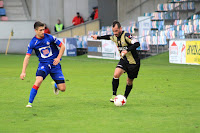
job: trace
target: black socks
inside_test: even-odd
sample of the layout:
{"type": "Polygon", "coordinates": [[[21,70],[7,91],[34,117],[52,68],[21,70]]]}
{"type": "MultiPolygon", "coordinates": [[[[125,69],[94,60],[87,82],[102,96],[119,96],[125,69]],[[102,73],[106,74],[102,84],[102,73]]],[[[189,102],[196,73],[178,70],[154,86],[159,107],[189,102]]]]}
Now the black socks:
{"type": "Polygon", "coordinates": [[[133,86],[134,85],[126,85],[126,90],[124,96],[127,98],[129,94],[130,93],[133,86]]]}
{"type": "MultiPolygon", "coordinates": [[[[119,78],[113,78],[112,85],[113,89],[112,87],[113,91],[113,95],[117,95],[117,91],[119,84],[119,78]]],[[[132,89],[133,85],[126,85],[126,89],[124,95],[126,98],[127,98],[132,89]]]]}
{"type": "Polygon", "coordinates": [[[119,78],[113,78],[112,84],[113,90],[113,95],[116,95],[119,84],[119,78]]]}

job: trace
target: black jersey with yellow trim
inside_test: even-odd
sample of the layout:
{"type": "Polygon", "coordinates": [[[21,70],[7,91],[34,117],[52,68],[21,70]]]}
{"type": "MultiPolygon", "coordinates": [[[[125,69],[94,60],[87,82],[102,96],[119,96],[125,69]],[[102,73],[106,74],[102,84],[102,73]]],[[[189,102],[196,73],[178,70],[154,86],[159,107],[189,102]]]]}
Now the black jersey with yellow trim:
{"type": "Polygon", "coordinates": [[[117,43],[116,44],[120,53],[120,55],[123,50],[127,50],[129,54],[125,55],[127,56],[121,57],[121,58],[128,62],[130,64],[136,64],[140,63],[140,59],[137,52],[136,47],[137,49],[140,45],[140,43],[136,41],[135,42],[133,36],[129,33],[127,33],[123,31],[122,31],[121,35],[118,37],[117,37],[114,35],[108,35],[102,36],[98,36],[97,39],[113,40],[115,39],[113,38],[117,38],[117,40],[113,42],[117,43]],[[133,59],[134,57],[134,63],[130,63],[130,60],[126,58],[129,58],[131,56],[133,59]],[[122,43],[122,35],[124,35],[124,39],[126,43],[125,45],[123,41],[122,43]]]}

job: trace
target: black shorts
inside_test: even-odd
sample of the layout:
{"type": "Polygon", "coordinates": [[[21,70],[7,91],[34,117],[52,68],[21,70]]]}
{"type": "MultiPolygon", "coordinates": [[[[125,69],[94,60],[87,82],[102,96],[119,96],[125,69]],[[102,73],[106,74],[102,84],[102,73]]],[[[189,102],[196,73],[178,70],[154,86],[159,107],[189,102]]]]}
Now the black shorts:
{"type": "Polygon", "coordinates": [[[124,72],[127,72],[128,78],[132,79],[137,78],[138,72],[139,72],[140,64],[141,63],[135,64],[130,64],[124,60],[122,59],[121,58],[116,68],[120,68],[126,71],[124,72]]]}

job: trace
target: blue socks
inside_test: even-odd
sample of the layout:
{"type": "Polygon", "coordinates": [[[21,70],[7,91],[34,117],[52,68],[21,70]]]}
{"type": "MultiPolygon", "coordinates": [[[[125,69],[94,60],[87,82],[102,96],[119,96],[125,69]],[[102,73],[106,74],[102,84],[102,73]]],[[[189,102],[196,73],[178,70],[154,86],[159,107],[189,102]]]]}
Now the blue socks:
{"type": "Polygon", "coordinates": [[[37,93],[39,87],[38,87],[35,85],[34,85],[31,90],[29,99],[29,103],[32,103],[37,93]]]}
{"type": "Polygon", "coordinates": [[[59,89],[58,88],[57,85],[58,84],[54,83],[55,88],[59,89]]]}

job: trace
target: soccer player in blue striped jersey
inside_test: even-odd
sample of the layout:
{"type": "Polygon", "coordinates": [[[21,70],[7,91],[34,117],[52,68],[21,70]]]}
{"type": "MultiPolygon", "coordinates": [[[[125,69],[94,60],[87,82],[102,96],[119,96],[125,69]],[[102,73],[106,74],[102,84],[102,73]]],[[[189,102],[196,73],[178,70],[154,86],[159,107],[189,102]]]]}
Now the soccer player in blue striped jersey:
{"type": "Polygon", "coordinates": [[[60,61],[65,49],[65,46],[55,37],[49,34],[45,34],[44,32],[45,26],[42,22],[37,21],[34,25],[35,33],[36,33],[35,37],[33,37],[28,46],[28,48],[23,64],[22,72],[20,76],[20,77],[23,81],[26,75],[26,69],[28,65],[29,60],[33,50],[35,51],[36,55],[39,59],[39,63],[38,68],[36,72],[36,79],[34,84],[30,92],[30,95],[28,105],[25,106],[28,107],[32,107],[32,104],[37,93],[38,89],[48,74],[50,74],[50,75],[55,82],[54,84],[53,82],[54,89],[54,93],[58,95],[59,90],[64,92],[66,88],[64,76],[62,72],[60,61]],[[57,48],[60,47],[60,50],[57,48]]]}

